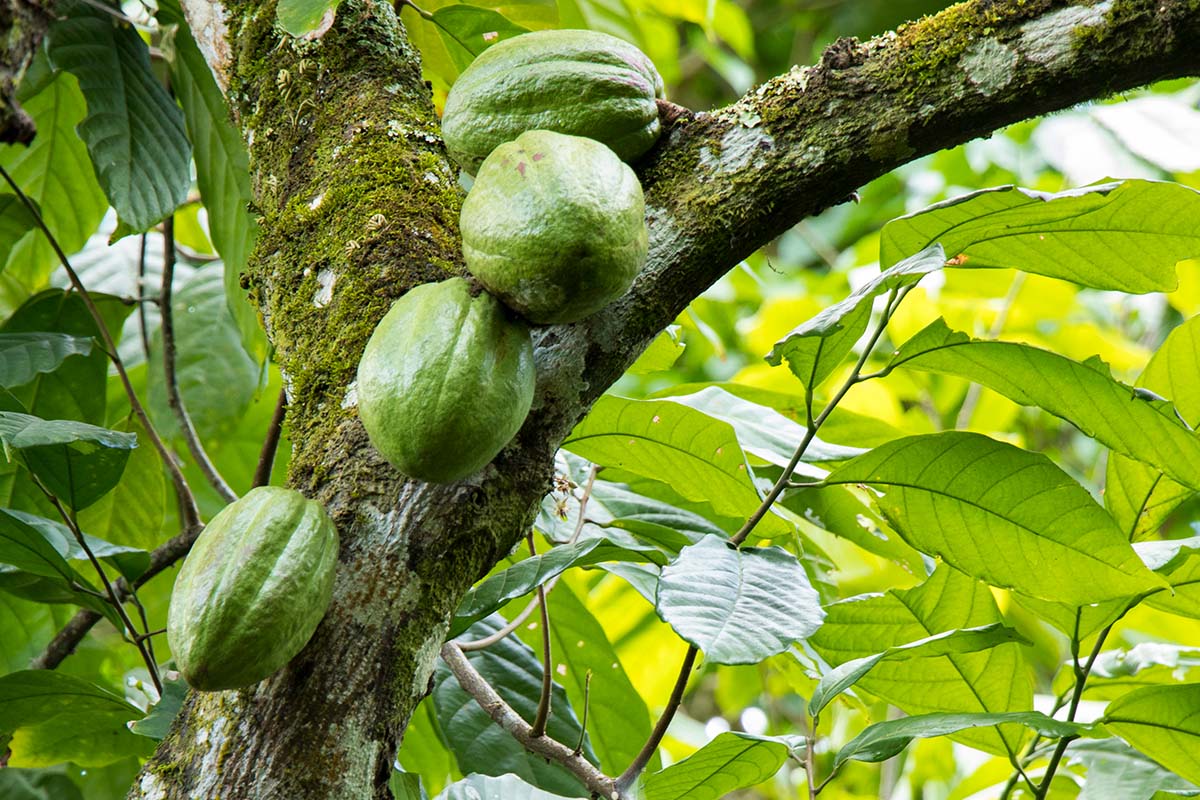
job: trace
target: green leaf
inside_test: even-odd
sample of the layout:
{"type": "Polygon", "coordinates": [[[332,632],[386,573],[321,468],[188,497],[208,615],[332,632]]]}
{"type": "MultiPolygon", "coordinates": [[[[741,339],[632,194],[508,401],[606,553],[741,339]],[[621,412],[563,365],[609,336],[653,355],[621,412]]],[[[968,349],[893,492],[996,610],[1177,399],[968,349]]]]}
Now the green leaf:
{"type": "Polygon", "coordinates": [[[1189,781],[1200,784],[1200,683],[1145,687],[1132,691],[1109,704],[1102,721],[1106,727],[1138,750],[1189,781]]]}
{"type": "MultiPolygon", "coordinates": [[[[650,479],[664,481],[689,501],[709,503],[718,514],[743,519],[753,513],[761,501],[742,450],[731,426],[692,409],[666,401],[641,401],[603,395],[563,444],[563,448],[600,465],[622,469],[650,479]]],[[[768,513],[759,524],[758,534],[767,538],[789,534],[793,527],[778,515],[768,513]]]]}
{"type": "Polygon", "coordinates": [[[888,364],[887,370],[899,367],[959,376],[979,383],[1019,403],[1036,406],[1072,423],[1081,431],[1114,450],[1158,467],[1176,480],[1200,489],[1200,440],[1175,416],[1174,409],[1167,403],[1137,398],[1134,389],[1113,379],[1107,367],[1097,360],[1081,363],[1029,345],[1009,342],[975,340],[951,329],[939,318],[902,345],[888,364]]]}
{"type": "Polygon", "coordinates": [[[156,740],[163,739],[180,710],[188,690],[187,682],[180,678],[176,679],[164,678],[162,697],[143,718],[132,723],[129,727],[133,733],[156,740]]]}
{"type": "Polygon", "coordinates": [[[331,26],[340,0],[280,0],[277,7],[277,16],[280,24],[287,33],[294,37],[310,39],[319,39],[331,26]]]}
{"type": "Polygon", "coordinates": [[[119,697],[91,683],[63,673],[46,670],[29,670],[0,676],[0,734],[12,734],[10,766],[37,767],[70,760],[82,766],[102,766],[131,755],[146,755],[152,750],[147,739],[133,735],[124,723],[142,717],[139,710],[119,697]]]}
{"type": "Polygon", "coordinates": [[[136,436],[71,420],[44,420],[30,415],[0,411],[0,439],[10,460],[14,452],[19,454],[22,463],[44,483],[50,492],[77,510],[86,508],[117,485],[130,452],[136,445],[136,436]]]}
{"type": "Polygon", "coordinates": [[[153,74],[147,46],[132,27],[115,24],[110,14],[77,1],[62,8],[71,15],[51,25],[47,35],[47,50],[54,68],[68,71],[76,77],[87,101],[88,115],[79,126],[79,134],[86,144],[101,185],[120,219],[136,232],[146,231],[185,202],[190,183],[191,153],[180,110],[153,74]]]}
{"type": "Polygon", "coordinates": [[[835,760],[834,770],[849,760],[869,762],[884,761],[900,753],[915,738],[928,738],[948,735],[975,728],[1019,723],[1047,737],[1056,739],[1068,736],[1079,736],[1091,732],[1088,725],[1057,720],[1036,711],[999,713],[939,713],[914,716],[872,724],[839,751],[835,760]]]}
{"type": "MultiPolygon", "coordinates": [[[[946,631],[978,627],[1004,622],[988,587],[943,564],[923,583],[911,589],[890,591],[882,595],[867,595],[828,605],[826,622],[808,641],[833,666],[946,631]]],[[[884,660],[858,682],[858,689],[881,698],[910,714],[950,712],[1003,712],[1029,709],[1033,703],[1032,676],[1018,645],[1014,642],[976,653],[950,653],[935,658],[884,660]]],[[[1015,750],[1020,744],[1021,732],[1011,727],[993,731],[970,731],[954,736],[956,740],[993,753],[1005,753],[1005,746],[1015,750]]]]}
{"type": "Polygon", "coordinates": [[[948,432],[900,439],[881,446],[835,470],[827,480],[831,484],[869,484],[884,492],[879,502],[888,519],[915,549],[941,558],[958,569],[986,582],[1048,600],[1080,605],[1133,596],[1160,588],[1164,582],[1144,566],[1112,519],[1085,489],[1045,457],[974,433],[948,432]]]}
{"type": "Polygon", "coordinates": [[[67,776],[58,771],[8,768],[0,771],[0,796],[8,800],[85,800],[80,791],[67,776]]]}
{"type": "Polygon", "coordinates": [[[765,358],[770,365],[779,366],[785,358],[791,370],[806,387],[815,388],[835,370],[865,332],[870,321],[873,299],[892,291],[916,284],[922,277],[943,267],[946,259],[941,244],[931,243],[923,249],[890,267],[841,301],[824,309],[821,313],[795,328],[779,341],[765,358]]]}
{"type": "Polygon", "coordinates": [[[545,553],[522,560],[513,566],[491,576],[470,590],[463,599],[451,625],[449,636],[455,637],[480,620],[498,610],[510,601],[529,593],[556,576],[575,566],[591,565],[613,560],[625,561],[665,563],[666,559],[654,551],[632,551],[616,546],[600,537],[553,548],[545,553]]]}
{"type": "Polygon", "coordinates": [[[8,265],[11,252],[18,242],[28,233],[38,227],[36,220],[22,201],[14,193],[4,192],[0,194],[0,273],[8,265]]]}
{"type": "Polygon", "coordinates": [[[54,546],[35,528],[27,523],[20,513],[10,509],[0,509],[0,562],[11,565],[22,571],[37,575],[59,579],[67,585],[78,577],[67,562],[61,549],[54,546]]]}
{"type": "MultiPolygon", "coordinates": [[[[66,560],[84,562],[90,560],[69,528],[60,522],[10,508],[6,513],[34,529],[66,560]]],[[[136,579],[148,568],[151,558],[147,550],[116,544],[84,532],[84,539],[94,556],[111,564],[124,576],[130,580],[136,579]]]]}
{"type": "Polygon", "coordinates": [[[597,479],[587,510],[587,520],[608,531],[617,529],[630,532],[639,540],[653,544],[674,553],[683,547],[696,542],[704,535],[724,535],[722,528],[700,515],[639,493],[625,486],[597,479]]]}
{"type": "Polygon", "coordinates": [[[1162,767],[1116,738],[1073,742],[1071,748],[1072,760],[1081,761],[1086,770],[1087,780],[1076,800],[1166,800],[1174,796],[1196,796],[1198,790],[1196,786],[1162,767]]]}
{"type": "Polygon", "coordinates": [[[924,557],[888,526],[871,504],[866,492],[855,486],[821,486],[817,487],[785,491],[779,502],[785,507],[817,526],[834,535],[852,542],[866,551],[904,565],[915,574],[922,574],[927,571],[923,561],[924,557]]]}
{"type": "Polygon", "coordinates": [[[395,761],[405,772],[419,774],[422,779],[423,788],[432,792],[437,791],[455,778],[456,770],[453,756],[446,747],[436,722],[432,697],[428,696],[418,705],[411,717],[395,761]]]}
{"type": "Polygon", "coordinates": [[[1011,186],[988,189],[939,203],[914,214],[898,218],[884,226],[880,241],[881,264],[887,266],[933,242],[939,242],[953,258],[952,265],[970,268],[1014,268],[1095,288],[1138,293],[1173,290],[1177,285],[1175,263],[1200,253],[1200,194],[1179,184],[1131,180],[1047,194],[1011,186]]]}
{"type": "Polygon", "coordinates": [[[420,775],[393,770],[390,777],[388,786],[395,800],[425,800],[426,796],[422,790],[421,779],[420,775]]]}
{"type": "Polygon", "coordinates": [[[941,656],[953,653],[969,653],[992,648],[1005,643],[1016,642],[1028,645],[1033,644],[1014,629],[998,623],[992,623],[984,626],[947,631],[929,636],[910,643],[894,646],[876,654],[844,662],[822,677],[809,701],[808,712],[810,716],[817,716],[832,699],[856,683],[882,661],[890,659],[914,659],[941,656]]]}
{"type": "Polygon", "coordinates": [[[568,800],[565,796],[544,791],[529,784],[516,775],[510,774],[494,777],[476,774],[472,774],[453,784],[436,796],[434,800],[568,800]]]}
{"type": "Polygon", "coordinates": [[[465,70],[476,56],[496,42],[529,32],[528,28],[515,24],[495,10],[462,4],[453,4],[436,9],[432,14],[432,21],[437,27],[447,50],[459,71],[465,70]]]}
{"type": "Polygon", "coordinates": [[[53,372],[68,358],[74,355],[90,355],[93,341],[87,338],[52,332],[33,333],[0,333],[0,386],[7,388],[23,385],[34,379],[38,374],[53,372]]]}
{"type": "Polygon", "coordinates": [[[750,787],[770,779],[787,761],[789,746],[779,738],[758,736],[739,732],[726,732],[719,735],[691,756],[646,778],[643,786],[644,800],[718,800],[739,789],[750,787]]]}
{"type": "Polygon", "coordinates": [[[669,370],[676,362],[684,351],[686,346],[680,336],[680,325],[670,325],[656,337],[646,349],[626,371],[630,374],[649,374],[669,370]]]}
{"type": "MultiPolygon", "coordinates": [[[[23,191],[40,208],[45,222],[65,252],[76,253],[96,229],[109,205],[91,167],[87,148],[74,129],[87,112],[84,98],[73,75],[61,74],[33,96],[19,95],[25,109],[34,118],[38,133],[30,146],[0,145],[0,161],[23,191]]],[[[15,278],[30,288],[42,287],[50,272],[59,265],[59,260],[42,232],[31,232],[16,245],[9,254],[6,276],[15,278]]],[[[43,56],[38,56],[29,72],[40,66],[49,74],[43,56]]]]}
{"type": "Polygon", "coordinates": [[[189,137],[193,145],[198,187],[203,200],[213,244],[222,257],[226,299],[248,353],[260,361],[266,355],[266,339],[256,312],[240,282],[257,235],[257,225],[249,210],[251,199],[248,156],[239,131],[231,124],[228,106],[207,62],[189,31],[178,0],[159,0],[157,17],[161,25],[175,27],[169,64],[173,89],[182,108],[189,137]]]}
{"type": "Polygon", "coordinates": [[[1200,536],[1182,540],[1149,541],[1136,544],[1135,548],[1148,566],[1165,577],[1172,587],[1172,592],[1160,592],[1150,596],[1145,602],[1155,608],[1195,619],[1200,619],[1200,536]]]}
{"type": "MultiPolygon", "coordinates": [[[[439,661],[434,680],[433,701],[438,723],[463,773],[475,772],[500,775],[510,772],[548,791],[563,793],[572,797],[583,796],[585,790],[576,778],[563,767],[528,753],[509,733],[498,726],[460,686],[443,662],[439,661]]],[[[466,653],[472,665],[526,722],[533,722],[541,692],[543,667],[539,659],[529,647],[514,637],[510,636],[485,649],[466,653]]],[[[552,691],[552,713],[547,726],[547,734],[559,741],[573,744],[580,739],[581,726],[563,688],[555,682],[552,691]]],[[[505,622],[494,616],[473,625],[463,638],[478,639],[497,631],[505,622]]],[[[596,758],[585,738],[584,755],[594,763],[596,758]]]]}
{"type": "MultiPolygon", "coordinates": [[[[136,447],[131,453],[120,481],[114,489],[79,514],[79,526],[88,533],[116,544],[149,551],[163,542],[162,528],[167,511],[168,493],[167,481],[159,454],[152,446],[136,447]]],[[[114,429],[131,432],[141,438],[144,434],[141,425],[132,418],[116,423],[114,429]]]]}
{"type": "Polygon", "coordinates": [[[788,649],[794,642],[808,638],[819,627],[824,616],[819,599],[797,558],[781,547],[736,549],[721,537],[707,536],[695,545],[684,548],[676,559],[661,571],[655,610],[682,638],[699,648],[708,660],[720,664],[752,664],[788,649]]]}

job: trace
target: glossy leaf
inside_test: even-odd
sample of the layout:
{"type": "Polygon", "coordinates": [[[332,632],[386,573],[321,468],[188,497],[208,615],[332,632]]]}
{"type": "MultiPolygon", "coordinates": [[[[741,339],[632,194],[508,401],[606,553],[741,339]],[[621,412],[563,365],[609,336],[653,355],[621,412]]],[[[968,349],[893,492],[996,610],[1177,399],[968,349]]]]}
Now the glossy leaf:
{"type": "Polygon", "coordinates": [[[23,464],[56,496],[76,510],[86,508],[112,489],[119,481],[131,451],[136,445],[136,436],[70,420],[45,420],[29,415],[0,411],[0,437],[7,456],[17,452],[23,464]]]}
{"type": "Polygon", "coordinates": [[[791,370],[805,386],[815,388],[836,369],[867,329],[874,299],[895,290],[916,284],[922,277],[943,267],[946,257],[941,244],[930,243],[922,249],[884,271],[843,300],[826,308],[818,315],[798,326],[777,342],[765,359],[770,364],[777,367],[786,359],[791,370]]]}
{"type": "Polygon", "coordinates": [[[890,265],[933,242],[940,242],[956,266],[970,268],[1016,268],[1035,274],[1072,281],[1084,286],[1138,293],[1172,290],[1176,286],[1175,263],[1200,253],[1200,193],[1176,184],[1131,180],[1047,194],[1011,186],[988,189],[948,200],[886,224],[881,234],[881,264],[890,265]]]}
{"type": "Polygon", "coordinates": [[[1144,566],[1114,522],[1087,491],[1046,458],[975,433],[949,432],[901,439],[879,447],[834,471],[827,480],[830,484],[868,483],[884,493],[878,502],[892,523],[912,546],[982,580],[1040,598],[1079,605],[1132,596],[1161,587],[1164,583],[1144,566]]]}
{"type": "Polygon", "coordinates": [[[63,9],[71,15],[53,24],[48,33],[48,52],[54,68],[70,72],[76,77],[87,101],[88,115],[79,126],[79,135],[86,143],[101,185],[121,220],[136,232],[144,232],[184,202],[190,183],[191,150],[184,129],[182,113],[153,74],[147,46],[131,27],[114,25],[110,15],[81,2],[72,2],[63,9]]]}
{"type": "Polygon", "coordinates": [[[1103,720],[1105,727],[1123,739],[1136,749],[1188,780],[1200,785],[1200,683],[1193,683],[1140,688],[1124,695],[1108,705],[1103,720]]]}
{"type": "Polygon", "coordinates": [[[759,736],[740,732],[726,732],[720,734],[699,750],[683,760],[647,777],[643,783],[644,800],[718,800],[731,792],[758,784],[771,778],[783,765],[788,758],[789,746],[779,738],[759,736]]]}
{"type": "Polygon", "coordinates": [[[659,615],[684,639],[699,648],[710,662],[722,664],[751,664],[784,651],[796,641],[808,638],[820,625],[825,614],[802,566],[793,555],[779,547],[736,549],[720,537],[709,536],[681,551],[678,557],[662,570],[655,603],[659,615]]]}
{"type": "Polygon", "coordinates": [[[91,352],[93,341],[87,338],[52,332],[33,333],[0,333],[0,385],[6,388],[20,386],[32,380],[40,373],[49,373],[54,371],[67,359],[74,355],[88,356],[91,352]]]}

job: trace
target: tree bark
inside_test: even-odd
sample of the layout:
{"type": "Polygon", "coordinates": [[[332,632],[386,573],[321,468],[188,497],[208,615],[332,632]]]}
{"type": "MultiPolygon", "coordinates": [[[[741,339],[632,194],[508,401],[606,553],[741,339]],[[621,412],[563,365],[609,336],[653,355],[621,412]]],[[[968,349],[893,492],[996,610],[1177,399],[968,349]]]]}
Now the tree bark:
{"type": "Polygon", "coordinates": [[[171,732],[136,781],[130,798],[382,798],[409,715],[425,693],[449,621],[463,593],[520,540],[549,484],[555,448],[596,399],[688,302],[744,257],[800,219],[847,199],[856,188],[900,164],[987,133],[1012,122],[1159,79],[1196,74],[1200,67],[1200,4],[1195,0],[1107,0],[1098,3],[976,0],[868,42],[838,41],[814,67],[793,69],[713,114],[670,111],[662,141],[640,164],[652,240],[649,263],[627,296],[580,324],[542,328],[537,335],[538,390],[532,414],[512,444],[480,474],[446,487],[405,480],[374,453],[357,418],[353,381],[358,357],[378,318],[412,285],[463,273],[457,228],[461,192],[440,140],[438,123],[413,50],[390,6],[377,0],[345,0],[331,29],[316,41],[291,40],[276,31],[272,0],[186,0],[186,10],[248,143],[261,235],[244,280],[262,315],[287,382],[293,446],[290,484],[325,503],[340,530],[342,547],[333,605],[305,651],[276,676],[244,692],[191,693],[171,732]]]}
{"type": "Polygon", "coordinates": [[[28,144],[37,132],[33,121],[17,102],[16,89],[33,58],[50,21],[49,0],[0,0],[0,93],[0,142],[28,144]]]}

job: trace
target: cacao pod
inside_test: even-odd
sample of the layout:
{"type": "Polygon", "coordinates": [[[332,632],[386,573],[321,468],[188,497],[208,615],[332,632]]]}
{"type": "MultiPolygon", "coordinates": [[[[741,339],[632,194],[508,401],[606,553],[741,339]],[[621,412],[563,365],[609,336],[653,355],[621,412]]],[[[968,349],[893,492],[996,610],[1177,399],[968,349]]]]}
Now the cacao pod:
{"type": "Polygon", "coordinates": [[[602,144],[594,140],[546,131],[530,131],[496,149],[485,161],[462,208],[460,224],[467,267],[486,288],[532,322],[546,324],[572,322],[589,315],[626,291],[645,261],[648,243],[642,189],[633,171],[602,144]]]}
{"type": "Polygon", "coordinates": [[[511,318],[501,302],[484,291],[473,297],[466,279],[453,278],[442,282],[417,286],[396,301],[372,334],[358,366],[357,390],[359,414],[374,447],[405,475],[429,482],[445,483],[468,476],[489,463],[517,432],[531,408],[535,382],[532,340],[524,322],[511,318]]]}
{"type": "Polygon", "coordinates": [[[528,130],[543,129],[594,138],[607,144],[623,159],[630,162],[649,150],[661,133],[656,99],[663,96],[663,81],[649,58],[636,47],[611,35],[589,30],[546,30],[524,34],[497,43],[480,54],[455,82],[446,100],[441,129],[450,155],[471,175],[494,148],[528,130]]]}
{"type": "Polygon", "coordinates": [[[177,666],[191,687],[207,691],[242,688],[266,678],[288,663],[306,645],[325,613],[331,598],[339,543],[336,528],[321,504],[291,489],[259,486],[220,511],[201,532],[178,574],[169,605],[167,636],[177,666]]]}

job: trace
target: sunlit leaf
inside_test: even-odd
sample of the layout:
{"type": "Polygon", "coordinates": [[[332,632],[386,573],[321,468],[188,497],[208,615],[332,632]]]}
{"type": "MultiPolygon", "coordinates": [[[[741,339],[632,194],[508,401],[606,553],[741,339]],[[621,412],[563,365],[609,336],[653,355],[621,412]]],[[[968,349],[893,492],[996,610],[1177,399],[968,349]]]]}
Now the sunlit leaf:
{"type": "Polygon", "coordinates": [[[718,800],[737,790],[761,783],[775,774],[788,758],[789,746],[779,738],[758,736],[739,732],[726,732],[719,735],[695,753],[683,760],[647,777],[643,786],[645,800],[718,800]]]}
{"type": "Polygon", "coordinates": [[[1200,683],[1147,687],[1135,690],[1108,704],[1103,720],[1106,727],[1141,752],[1193,783],[1200,783],[1200,683]]]}

